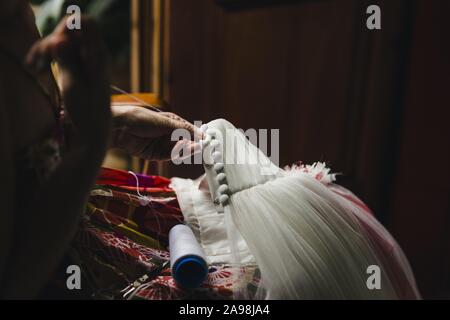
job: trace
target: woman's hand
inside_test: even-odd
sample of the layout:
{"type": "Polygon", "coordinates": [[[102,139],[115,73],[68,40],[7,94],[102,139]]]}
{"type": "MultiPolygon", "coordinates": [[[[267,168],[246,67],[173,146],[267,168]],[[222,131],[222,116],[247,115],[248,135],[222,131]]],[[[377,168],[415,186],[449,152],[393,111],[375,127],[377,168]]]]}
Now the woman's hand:
{"type": "Polygon", "coordinates": [[[51,34],[35,43],[28,53],[26,62],[34,71],[39,72],[53,60],[57,61],[62,75],[62,97],[66,113],[74,126],[75,140],[99,150],[106,149],[107,141],[109,137],[111,120],[110,103],[109,78],[107,73],[106,52],[95,24],[90,18],[81,17],[81,29],[75,29],[71,30],[67,28],[67,20],[74,17],[69,17],[62,20],[51,34]]]}
{"type": "Polygon", "coordinates": [[[172,113],[166,112],[156,112],[139,106],[121,105],[112,105],[113,121],[113,132],[112,147],[119,148],[132,155],[149,160],[167,160],[171,158],[171,152],[174,147],[181,148],[188,151],[192,154],[199,149],[199,145],[194,140],[201,138],[202,134],[200,130],[191,123],[172,113]],[[191,138],[178,141],[171,141],[172,132],[177,129],[185,129],[191,138]]]}

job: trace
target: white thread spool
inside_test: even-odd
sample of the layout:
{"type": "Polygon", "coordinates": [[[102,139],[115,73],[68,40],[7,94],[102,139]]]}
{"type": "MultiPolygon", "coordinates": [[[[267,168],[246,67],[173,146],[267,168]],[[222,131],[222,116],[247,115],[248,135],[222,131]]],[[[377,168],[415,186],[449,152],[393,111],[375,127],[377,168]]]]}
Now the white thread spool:
{"type": "Polygon", "coordinates": [[[202,249],[196,239],[191,229],[185,225],[182,224],[174,226],[170,231],[169,236],[170,264],[173,278],[181,287],[188,288],[194,288],[200,286],[206,278],[208,271],[208,267],[206,261],[206,257],[202,249]]]}

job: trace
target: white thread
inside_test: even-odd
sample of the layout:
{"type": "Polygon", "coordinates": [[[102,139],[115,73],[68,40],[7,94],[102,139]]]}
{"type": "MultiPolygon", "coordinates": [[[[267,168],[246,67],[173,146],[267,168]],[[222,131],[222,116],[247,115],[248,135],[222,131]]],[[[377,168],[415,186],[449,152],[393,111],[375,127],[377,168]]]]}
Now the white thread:
{"type": "Polygon", "coordinates": [[[137,102],[139,102],[143,104],[144,106],[148,107],[154,111],[158,112],[162,112],[163,111],[153,105],[149,104],[146,102],[138,98],[122,89],[114,85],[110,85],[110,88],[119,92],[131,98],[137,102]]]}
{"type": "Polygon", "coordinates": [[[136,192],[139,198],[139,203],[143,206],[144,206],[148,205],[151,201],[148,197],[141,194],[139,190],[139,180],[137,176],[134,172],[130,171],[127,172],[132,175],[136,180],[136,192]]]}

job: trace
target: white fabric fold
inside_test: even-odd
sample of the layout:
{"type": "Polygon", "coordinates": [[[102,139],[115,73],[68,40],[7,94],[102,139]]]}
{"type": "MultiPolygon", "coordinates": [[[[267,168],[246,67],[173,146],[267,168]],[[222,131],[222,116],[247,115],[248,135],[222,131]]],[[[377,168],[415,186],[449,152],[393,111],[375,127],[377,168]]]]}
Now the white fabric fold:
{"type": "MultiPolygon", "coordinates": [[[[208,187],[204,185],[204,175],[195,180],[179,178],[172,178],[171,182],[171,186],[175,191],[186,223],[193,231],[207,258],[208,264],[232,264],[231,249],[229,241],[225,221],[225,214],[217,212],[216,207],[212,201],[208,187]]],[[[239,235],[238,246],[240,256],[244,265],[255,265],[255,261],[248,248],[244,240],[239,235]]]]}

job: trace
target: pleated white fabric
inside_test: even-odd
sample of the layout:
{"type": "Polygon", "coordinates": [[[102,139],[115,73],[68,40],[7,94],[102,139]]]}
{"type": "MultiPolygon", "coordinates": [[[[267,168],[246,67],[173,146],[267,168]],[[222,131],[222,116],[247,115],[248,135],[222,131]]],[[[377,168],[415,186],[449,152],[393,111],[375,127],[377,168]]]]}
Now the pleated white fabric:
{"type": "MultiPolygon", "coordinates": [[[[250,295],[244,285],[235,292],[235,298],[294,299],[413,299],[420,298],[410,266],[400,247],[382,225],[357,203],[348,200],[337,192],[344,190],[332,184],[334,178],[322,164],[306,167],[294,167],[289,170],[280,169],[274,164],[236,128],[224,119],[209,122],[202,148],[206,160],[205,169],[211,200],[215,202],[216,215],[220,217],[227,236],[218,241],[230,251],[229,262],[234,265],[236,281],[240,282],[240,267],[255,262],[261,271],[261,281],[257,296],[250,295]],[[368,271],[375,266],[379,271],[380,288],[373,288],[369,285],[374,279],[368,271]]],[[[186,184],[179,181],[173,185],[182,202],[186,203],[186,184]]],[[[202,201],[197,201],[197,206],[202,206],[202,201]]]]}

